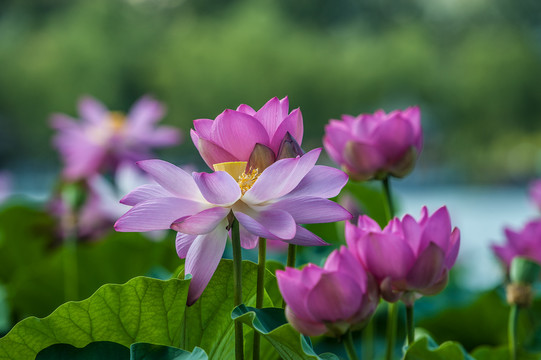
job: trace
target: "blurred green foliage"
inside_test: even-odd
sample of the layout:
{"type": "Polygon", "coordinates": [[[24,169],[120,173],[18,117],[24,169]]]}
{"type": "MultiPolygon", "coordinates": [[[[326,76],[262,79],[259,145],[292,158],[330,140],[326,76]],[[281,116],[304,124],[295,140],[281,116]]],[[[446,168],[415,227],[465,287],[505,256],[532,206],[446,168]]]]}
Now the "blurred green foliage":
{"type": "MultiPolygon", "coordinates": [[[[292,107],[300,106],[305,120],[306,148],[320,146],[325,123],[345,113],[371,112],[381,107],[388,111],[416,104],[422,107],[425,132],[425,147],[418,173],[420,178],[430,173],[428,167],[445,167],[451,178],[460,179],[455,169],[469,170],[467,177],[483,181],[522,180],[541,170],[540,142],[541,138],[541,63],[538,36],[540,5],[535,1],[488,0],[431,2],[420,0],[399,2],[367,0],[268,1],[124,0],[52,0],[24,1],[6,0],[0,6],[0,167],[14,168],[34,166],[45,170],[59,165],[56,154],[50,147],[51,130],[47,126],[48,116],[55,111],[76,115],[75,102],[81,94],[90,94],[102,100],[112,109],[126,110],[142,94],[151,93],[167,104],[169,111],[165,122],[181,127],[187,135],[193,118],[213,118],[224,109],[246,103],[258,108],[271,97],[289,95],[292,107]]],[[[193,162],[194,148],[187,136],[184,144],[163,154],[178,163],[193,162]]]]}

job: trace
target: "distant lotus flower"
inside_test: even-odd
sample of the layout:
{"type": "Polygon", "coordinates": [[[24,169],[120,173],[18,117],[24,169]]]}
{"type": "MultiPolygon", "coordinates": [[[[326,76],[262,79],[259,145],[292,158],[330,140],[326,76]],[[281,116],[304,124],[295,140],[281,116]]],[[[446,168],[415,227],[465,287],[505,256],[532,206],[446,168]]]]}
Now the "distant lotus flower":
{"type": "Polygon", "coordinates": [[[456,261],[460,244],[460,233],[458,227],[451,231],[451,224],[448,209],[444,205],[429,217],[427,208],[423,207],[420,220],[416,221],[411,215],[405,215],[402,220],[395,218],[382,230],[375,221],[366,216],[360,216],[357,226],[346,222],[346,239],[348,246],[369,272],[371,272],[379,283],[383,298],[389,301],[395,301],[400,298],[407,303],[411,302],[417,294],[426,295],[432,295],[442,291],[447,282],[449,271],[456,261]]]}
{"type": "Polygon", "coordinates": [[[242,104],[235,110],[228,109],[217,116],[215,120],[207,119],[199,119],[194,121],[195,130],[191,130],[191,136],[194,143],[204,160],[211,169],[217,163],[241,161],[248,162],[248,167],[257,168],[261,171],[275,161],[284,158],[300,155],[300,146],[303,135],[303,125],[302,114],[298,108],[289,113],[289,102],[287,97],[280,100],[275,97],[270,100],[257,112],[249,106],[242,104]]]}
{"type": "Polygon", "coordinates": [[[301,270],[288,267],[283,271],[277,269],[276,274],[280,290],[287,305],[285,311],[287,319],[294,328],[305,335],[314,336],[325,334],[335,336],[342,335],[351,328],[355,329],[360,328],[367,322],[375,310],[379,301],[378,286],[372,277],[346,248],[342,246],[340,250],[333,251],[329,256],[323,268],[310,263],[301,270]]]}
{"type": "Polygon", "coordinates": [[[246,162],[216,164],[217,171],[213,173],[194,173],[190,175],[172,164],[158,160],[148,160],[137,163],[160,185],[145,185],[136,189],[123,198],[122,203],[134,206],[114,224],[117,231],[139,232],[171,228],[179,233],[176,240],[177,252],[180,258],[186,258],[185,273],[193,275],[187,303],[192,304],[201,294],[215,270],[223,253],[233,214],[240,224],[241,245],[246,248],[255,248],[259,237],[282,240],[288,243],[300,245],[326,245],[323,240],[298,224],[333,222],[348,219],[352,216],[339,205],[326,199],[337,195],[347,181],[347,175],[339,170],[323,166],[314,166],[322,149],[316,149],[300,157],[279,160],[260,173],[255,169],[245,174],[246,162]]]}
{"type": "Polygon", "coordinates": [[[509,269],[511,263],[514,258],[518,256],[524,257],[537,262],[541,264],[541,219],[537,219],[527,223],[523,229],[518,232],[505,227],[505,234],[507,238],[507,242],[504,246],[494,245],[491,247],[495,253],[509,269]]]}
{"type": "Polygon", "coordinates": [[[400,177],[407,175],[413,168],[422,147],[422,131],[420,121],[420,111],[418,107],[410,107],[403,111],[397,110],[387,114],[380,109],[373,114],[362,114],[356,117],[348,115],[343,115],[341,120],[332,120],[325,128],[325,134],[323,141],[326,150],[330,157],[337,163],[355,180],[382,179],[389,175],[400,177]]]}
{"type": "Polygon", "coordinates": [[[540,211],[541,209],[541,179],[538,179],[531,183],[530,186],[529,190],[530,198],[540,211]]]}
{"type": "Polygon", "coordinates": [[[127,116],[114,112],[110,112],[98,101],[88,96],[80,99],[78,106],[81,122],[63,114],[53,114],[51,124],[58,132],[54,139],[54,144],[60,152],[65,164],[64,175],[68,180],[75,180],[88,177],[106,169],[114,169],[121,161],[137,161],[151,157],[151,148],[175,145],[180,141],[180,134],[178,130],[167,126],[156,127],[155,123],[163,117],[164,111],[162,104],[148,96],[143,97],[135,103],[127,116]]]}

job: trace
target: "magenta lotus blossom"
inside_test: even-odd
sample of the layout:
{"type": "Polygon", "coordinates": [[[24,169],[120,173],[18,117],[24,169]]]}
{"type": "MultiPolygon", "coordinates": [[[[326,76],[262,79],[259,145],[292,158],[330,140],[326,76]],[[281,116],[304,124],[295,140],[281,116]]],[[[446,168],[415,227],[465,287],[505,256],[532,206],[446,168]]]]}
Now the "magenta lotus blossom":
{"type": "Polygon", "coordinates": [[[509,269],[511,263],[514,258],[518,256],[525,257],[541,264],[541,219],[537,219],[527,223],[524,228],[517,232],[508,228],[505,228],[505,234],[507,238],[507,242],[504,246],[494,245],[491,247],[495,253],[507,267],[509,269]]]}
{"type": "Polygon", "coordinates": [[[420,109],[416,107],[410,107],[403,111],[397,110],[387,114],[381,110],[377,111],[373,114],[362,114],[356,117],[348,115],[343,115],[341,120],[332,120],[325,128],[325,134],[323,141],[326,150],[330,157],[337,163],[355,180],[383,179],[389,175],[397,177],[403,177],[411,171],[422,148],[422,131],[420,121],[420,109]]]}
{"type": "Polygon", "coordinates": [[[242,104],[235,110],[228,109],[217,116],[215,120],[207,119],[199,119],[194,121],[195,130],[191,130],[191,136],[194,143],[207,165],[212,169],[214,164],[218,163],[240,161],[249,162],[257,144],[257,152],[260,162],[265,162],[267,167],[276,160],[286,157],[294,157],[299,154],[299,145],[302,141],[303,133],[303,125],[302,114],[298,108],[289,113],[289,102],[287,97],[280,100],[275,97],[268,101],[262,108],[257,111],[247,105],[242,104]],[[293,152],[294,155],[282,153],[293,152]]]}
{"type": "Polygon", "coordinates": [[[148,96],[143,97],[135,103],[127,116],[114,112],[108,111],[103,104],[88,96],[79,101],[78,106],[81,122],[63,114],[56,114],[52,116],[52,126],[59,131],[54,139],[54,145],[60,152],[65,165],[63,175],[69,180],[75,180],[88,177],[105,170],[114,169],[122,161],[136,161],[150,158],[152,148],[174,145],[180,141],[180,134],[178,130],[170,127],[155,127],[155,123],[163,117],[164,111],[162,104],[148,96]]]}
{"type": "Polygon", "coordinates": [[[192,275],[188,303],[192,304],[201,294],[215,270],[223,253],[233,216],[239,222],[241,245],[246,248],[255,248],[259,237],[281,240],[291,244],[304,245],[326,245],[323,240],[298,224],[332,222],[349,219],[351,215],[339,205],[327,199],[338,194],[347,181],[347,175],[339,170],[324,166],[314,166],[322,149],[315,149],[300,157],[279,160],[259,174],[257,168],[245,174],[246,162],[214,165],[224,170],[211,173],[194,173],[190,175],[172,164],[158,160],[148,160],[137,163],[160,185],[144,185],[134,190],[122,199],[122,203],[134,206],[114,224],[117,231],[148,231],[171,228],[177,231],[176,246],[179,257],[186,258],[185,272],[192,275]]]}
{"type": "Polygon", "coordinates": [[[343,247],[339,250],[333,251],[329,256],[323,268],[310,263],[301,270],[288,267],[283,271],[277,269],[276,274],[280,290],[287,305],[285,311],[287,319],[294,328],[305,335],[314,336],[325,334],[335,336],[343,335],[348,330],[361,328],[369,319],[375,310],[379,301],[378,286],[372,276],[364,269],[347,248],[343,247]]]}
{"type": "Polygon", "coordinates": [[[530,184],[529,193],[531,201],[535,204],[538,209],[541,210],[541,179],[539,179],[534,181],[530,184]]]}
{"type": "Polygon", "coordinates": [[[402,220],[395,218],[382,230],[375,221],[366,216],[360,216],[357,226],[346,222],[346,240],[349,248],[368,271],[372,273],[380,285],[381,292],[384,299],[394,302],[400,298],[407,304],[419,295],[432,295],[442,291],[447,282],[449,271],[456,261],[460,244],[460,233],[458,228],[451,229],[451,220],[447,209],[444,205],[429,217],[427,208],[423,207],[420,220],[416,221],[411,215],[405,215],[402,220]]]}

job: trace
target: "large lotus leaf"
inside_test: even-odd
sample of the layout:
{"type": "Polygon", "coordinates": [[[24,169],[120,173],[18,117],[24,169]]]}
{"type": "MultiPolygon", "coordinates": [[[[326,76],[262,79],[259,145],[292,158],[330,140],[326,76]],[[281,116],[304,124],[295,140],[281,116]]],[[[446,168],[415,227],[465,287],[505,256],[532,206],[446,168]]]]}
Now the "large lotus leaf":
{"type": "MultiPolygon", "coordinates": [[[[477,348],[471,353],[473,357],[477,360],[509,360],[510,358],[509,348],[506,346],[494,347],[486,346],[482,346],[477,348]]],[[[535,354],[531,353],[527,353],[523,351],[519,351],[517,355],[517,360],[541,360],[541,353],[537,353],[535,354]]]]}
{"type": "MultiPolygon", "coordinates": [[[[204,349],[211,359],[226,359],[234,356],[234,327],[230,316],[233,305],[233,290],[232,261],[223,259],[200,299],[191,307],[185,306],[189,281],[175,279],[164,281],[143,277],[136,278],[123,285],[105,285],[89,298],[80,302],[70,302],[61,306],[49,316],[43,319],[33,317],[25,319],[16,325],[9,334],[0,340],[0,359],[31,359],[42,349],[57,343],[65,343],[78,347],[82,347],[94,341],[112,341],[127,346],[135,342],[146,342],[161,345],[174,346],[182,349],[191,350],[198,346],[204,349]]],[[[244,301],[249,304],[255,304],[257,265],[246,261],[243,264],[243,291],[244,301]]],[[[276,279],[267,271],[266,283],[274,297],[265,296],[265,304],[269,306],[282,301],[276,288],[276,279]]],[[[262,342],[262,359],[273,359],[277,357],[268,343],[262,342]]],[[[250,333],[246,332],[247,344],[251,341],[250,333]]]]}
{"type": "Polygon", "coordinates": [[[338,359],[335,355],[328,353],[318,356],[313,349],[309,338],[300,334],[289,325],[286,319],[282,308],[271,308],[257,309],[243,305],[240,305],[233,310],[232,317],[252,327],[273,345],[283,359],[290,360],[312,360],[327,359],[329,360],[338,359]]]}
{"type": "Polygon", "coordinates": [[[421,337],[418,337],[414,343],[408,347],[404,355],[404,360],[474,360],[464,349],[458,342],[448,341],[438,346],[433,340],[425,336],[421,337]]]}
{"type": "Polygon", "coordinates": [[[36,360],[90,360],[107,359],[130,360],[206,360],[209,358],[202,349],[197,347],[191,353],[187,351],[170,346],[158,345],[146,343],[134,343],[128,348],[117,343],[105,341],[93,342],[82,348],[78,348],[68,344],[56,344],[46,348],[38,353],[36,360]]]}

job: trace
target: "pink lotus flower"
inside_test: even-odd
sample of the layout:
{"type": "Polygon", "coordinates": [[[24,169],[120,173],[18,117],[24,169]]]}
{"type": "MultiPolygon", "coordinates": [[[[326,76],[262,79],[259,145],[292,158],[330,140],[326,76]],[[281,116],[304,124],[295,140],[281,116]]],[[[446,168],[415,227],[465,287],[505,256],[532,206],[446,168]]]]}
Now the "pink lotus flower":
{"type": "Polygon", "coordinates": [[[186,258],[185,272],[192,275],[188,303],[192,304],[201,294],[215,270],[223,253],[233,214],[240,224],[241,245],[246,248],[255,248],[259,237],[275,239],[298,245],[326,245],[323,240],[298,224],[333,222],[348,219],[352,216],[339,205],[327,199],[338,194],[347,181],[347,175],[339,170],[323,166],[314,166],[322,149],[316,149],[300,157],[279,160],[259,174],[257,168],[245,174],[246,162],[214,165],[225,170],[212,173],[194,173],[190,175],[172,164],[158,160],[141,161],[137,164],[160,185],[145,185],[134,190],[122,199],[123,203],[134,207],[115,223],[116,231],[148,231],[171,228],[179,232],[176,241],[177,252],[180,258],[186,258]]]}
{"type": "Polygon", "coordinates": [[[371,316],[375,310],[379,301],[378,286],[370,274],[366,272],[360,264],[346,248],[342,246],[340,250],[333,251],[329,256],[323,268],[310,263],[301,270],[288,267],[283,271],[277,269],[276,274],[280,290],[287,305],[285,311],[287,319],[294,328],[305,335],[314,336],[325,334],[336,336],[344,334],[347,330],[361,328],[371,316]]]}
{"type": "Polygon", "coordinates": [[[525,257],[541,264],[541,220],[537,219],[527,223],[523,229],[518,232],[505,227],[505,234],[507,238],[507,242],[504,246],[492,245],[492,249],[505,265],[509,269],[511,263],[514,258],[518,256],[525,257]]]}
{"type": "Polygon", "coordinates": [[[411,107],[403,111],[397,110],[387,114],[381,110],[377,111],[373,114],[362,114],[356,117],[348,115],[343,115],[341,120],[332,120],[325,128],[325,134],[323,141],[326,150],[330,157],[337,163],[355,180],[382,179],[389,175],[400,177],[407,175],[413,168],[422,147],[422,131],[420,123],[420,111],[418,107],[411,107]]]}
{"type": "Polygon", "coordinates": [[[448,209],[444,205],[429,217],[427,208],[423,207],[420,220],[416,221],[411,215],[405,215],[401,221],[396,217],[382,230],[375,221],[366,216],[360,216],[357,226],[346,222],[346,239],[348,246],[357,258],[376,279],[380,284],[382,295],[385,300],[394,302],[400,298],[407,303],[412,302],[417,294],[432,295],[441,291],[446,286],[449,271],[456,261],[460,244],[460,233],[458,227],[451,231],[451,224],[448,209]]]}
{"type": "Polygon", "coordinates": [[[58,132],[53,141],[55,146],[60,152],[65,164],[63,174],[69,180],[75,180],[88,177],[106,169],[113,169],[122,161],[137,161],[151,157],[150,149],[156,147],[163,147],[177,144],[180,140],[180,132],[172,127],[155,127],[155,123],[164,116],[164,108],[162,104],[146,95],[135,103],[127,116],[114,112],[110,112],[98,101],[90,97],[82,97],[78,104],[79,112],[82,121],[78,121],[64,114],[53,114],[51,124],[58,132]]]}
{"type": "Polygon", "coordinates": [[[540,179],[533,181],[530,185],[529,192],[530,198],[535,205],[536,205],[539,210],[541,210],[541,179],[540,179]]]}
{"type": "Polygon", "coordinates": [[[298,108],[289,113],[289,104],[287,96],[280,100],[275,97],[270,100],[257,112],[249,106],[242,104],[235,110],[228,109],[217,116],[215,120],[207,119],[199,119],[194,121],[195,130],[191,130],[191,136],[194,143],[207,165],[212,169],[214,164],[226,162],[242,161],[249,162],[257,143],[257,161],[265,163],[265,166],[257,166],[260,170],[277,160],[286,157],[294,157],[299,154],[299,145],[302,141],[303,133],[303,125],[302,114],[298,108]]]}

